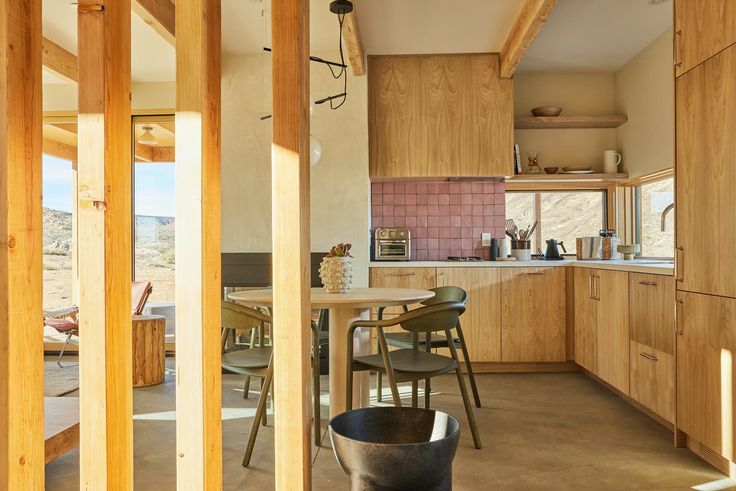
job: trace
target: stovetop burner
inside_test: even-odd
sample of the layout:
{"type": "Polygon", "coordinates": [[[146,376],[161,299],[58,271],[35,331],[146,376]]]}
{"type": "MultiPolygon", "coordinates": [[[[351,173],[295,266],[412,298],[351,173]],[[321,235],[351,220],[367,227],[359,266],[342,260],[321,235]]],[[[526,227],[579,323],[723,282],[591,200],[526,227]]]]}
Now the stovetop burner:
{"type": "Polygon", "coordinates": [[[448,261],[461,262],[475,262],[482,261],[482,258],[478,256],[448,256],[447,259],[448,261]]]}

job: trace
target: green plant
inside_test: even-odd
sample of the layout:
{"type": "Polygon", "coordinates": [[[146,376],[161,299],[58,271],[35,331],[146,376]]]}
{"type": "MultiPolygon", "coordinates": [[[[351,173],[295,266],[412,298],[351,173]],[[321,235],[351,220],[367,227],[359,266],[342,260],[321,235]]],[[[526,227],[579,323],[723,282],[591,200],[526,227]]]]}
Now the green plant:
{"type": "Polygon", "coordinates": [[[353,257],[349,252],[353,245],[349,243],[341,243],[332,247],[326,257],[353,257]]]}

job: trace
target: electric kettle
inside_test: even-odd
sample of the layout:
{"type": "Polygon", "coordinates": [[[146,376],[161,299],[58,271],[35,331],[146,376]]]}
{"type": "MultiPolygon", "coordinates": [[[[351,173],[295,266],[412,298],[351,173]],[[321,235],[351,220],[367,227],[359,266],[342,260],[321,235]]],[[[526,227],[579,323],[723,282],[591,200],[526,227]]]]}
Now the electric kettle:
{"type": "Polygon", "coordinates": [[[546,240],[547,248],[543,259],[548,260],[563,260],[563,258],[559,251],[558,246],[562,248],[565,253],[567,252],[565,247],[563,241],[558,242],[558,240],[550,239],[546,240]]]}

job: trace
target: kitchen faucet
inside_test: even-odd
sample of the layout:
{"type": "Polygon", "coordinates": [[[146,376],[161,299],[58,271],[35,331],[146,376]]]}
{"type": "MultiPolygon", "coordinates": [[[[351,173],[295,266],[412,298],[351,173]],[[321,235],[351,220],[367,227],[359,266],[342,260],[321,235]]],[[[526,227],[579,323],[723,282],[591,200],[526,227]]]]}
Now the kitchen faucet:
{"type": "Polygon", "coordinates": [[[673,210],[675,206],[675,205],[674,201],[673,203],[669,204],[663,211],[661,215],[661,225],[660,229],[662,232],[666,231],[666,218],[669,212],[673,210]]]}

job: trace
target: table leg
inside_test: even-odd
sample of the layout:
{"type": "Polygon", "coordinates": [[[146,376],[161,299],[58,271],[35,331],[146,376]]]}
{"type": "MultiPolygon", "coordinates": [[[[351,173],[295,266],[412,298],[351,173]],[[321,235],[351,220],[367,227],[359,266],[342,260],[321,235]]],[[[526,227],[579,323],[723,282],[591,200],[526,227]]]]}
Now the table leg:
{"type": "MultiPolygon", "coordinates": [[[[329,385],[330,419],[346,410],[346,392],[347,358],[346,348],[348,328],[351,322],[358,319],[369,319],[370,313],[369,309],[339,308],[331,308],[329,319],[329,352],[330,362],[329,385]]],[[[369,372],[354,373],[353,386],[353,408],[367,407],[369,403],[369,372]]],[[[362,328],[356,331],[354,343],[354,356],[370,354],[370,331],[362,328]]]]}

